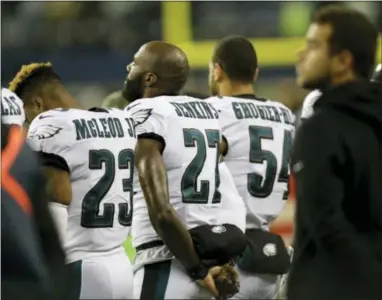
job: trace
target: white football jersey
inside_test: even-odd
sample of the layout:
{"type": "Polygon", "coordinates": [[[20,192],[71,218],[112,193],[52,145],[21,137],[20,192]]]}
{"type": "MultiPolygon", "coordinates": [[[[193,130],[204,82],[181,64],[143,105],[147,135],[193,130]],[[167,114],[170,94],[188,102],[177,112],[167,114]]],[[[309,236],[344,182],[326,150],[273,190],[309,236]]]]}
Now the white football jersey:
{"type": "Polygon", "coordinates": [[[93,255],[98,255],[102,252],[109,252],[122,246],[129,233],[132,220],[132,201],[133,193],[132,189],[134,166],[134,152],[136,144],[136,136],[133,122],[128,113],[121,111],[98,112],[74,109],[58,109],[45,112],[36,117],[29,127],[28,136],[29,143],[34,150],[41,152],[43,156],[56,164],[60,167],[69,171],[72,185],[72,198],[71,203],[68,207],[68,218],[65,242],[65,248],[68,258],[68,262],[79,260],[93,255]]]}
{"type": "MultiPolygon", "coordinates": [[[[167,172],[170,202],[178,216],[189,229],[206,224],[219,224],[219,212],[222,200],[222,196],[218,187],[220,183],[218,161],[219,163],[219,144],[221,140],[218,119],[218,112],[208,103],[199,99],[185,96],[162,96],[154,98],[137,100],[125,108],[135,120],[137,138],[144,137],[161,140],[165,145],[162,155],[167,172]]],[[[134,218],[132,228],[133,245],[136,247],[146,243],[160,239],[151,224],[143,194],[141,190],[136,176],[134,187],[135,193],[133,211],[134,218]]]]}
{"type": "Polygon", "coordinates": [[[316,102],[321,95],[322,93],[318,90],[314,90],[308,94],[304,100],[302,108],[301,117],[301,119],[305,119],[309,118],[313,115],[314,111],[314,107],[313,107],[316,102]]]}
{"type": "Polygon", "coordinates": [[[227,139],[228,147],[224,160],[234,179],[237,188],[247,207],[246,228],[261,228],[268,231],[270,222],[280,213],[284,205],[287,192],[287,185],[289,174],[289,160],[294,130],[294,117],[291,111],[280,103],[267,100],[255,99],[247,99],[236,97],[214,97],[206,100],[218,110],[220,116],[219,120],[223,138],[227,139]]]}
{"type": "Polygon", "coordinates": [[[225,162],[219,163],[219,167],[220,179],[221,183],[219,188],[222,196],[222,202],[221,209],[219,215],[220,216],[219,223],[223,224],[225,223],[232,224],[236,226],[245,232],[246,226],[246,207],[243,199],[240,195],[235,185],[235,182],[225,162]]]}
{"type": "Polygon", "coordinates": [[[2,100],[1,101],[1,120],[3,124],[7,124],[9,125],[13,124],[17,125],[22,126],[25,120],[25,115],[23,107],[23,102],[16,94],[5,88],[2,88],[1,91],[2,100]]]}

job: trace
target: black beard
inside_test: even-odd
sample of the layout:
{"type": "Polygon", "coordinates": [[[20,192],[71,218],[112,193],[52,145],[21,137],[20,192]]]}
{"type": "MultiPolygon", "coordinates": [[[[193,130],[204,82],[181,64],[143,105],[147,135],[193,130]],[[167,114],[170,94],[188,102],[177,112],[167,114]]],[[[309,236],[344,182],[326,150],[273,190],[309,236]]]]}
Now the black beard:
{"type": "Polygon", "coordinates": [[[143,74],[131,80],[130,80],[126,77],[122,91],[122,95],[126,101],[127,100],[130,103],[139,99],[143,98],[143,89],[142,80],[143,74]]]}

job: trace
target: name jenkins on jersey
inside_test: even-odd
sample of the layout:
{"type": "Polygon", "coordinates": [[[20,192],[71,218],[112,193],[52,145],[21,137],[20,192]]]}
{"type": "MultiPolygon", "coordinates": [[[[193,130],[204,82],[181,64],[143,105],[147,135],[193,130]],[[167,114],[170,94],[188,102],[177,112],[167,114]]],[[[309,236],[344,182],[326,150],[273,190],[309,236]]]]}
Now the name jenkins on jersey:
{"type": "Polygon", "coordinates": [[[136,143],[136,137],[133,122],[128,113],[120,111],[106,112],[97,112],[72,109],[58,109],[45,112],[36,117],[30,126],[28,134],[28,142],[34,150],[42,152],[44,157],[54,162],[55,166],[69,172],[72,189],[72,198],[68,209],[68,218],[66,234],[64,238],[64,245],[68,258],[68,262],[79,260],[97,254],[114,250],[122,246],[129,233],[132,220],[132,201],[133,193],[132,189],[134,169],[134,151],[136,143]]]}

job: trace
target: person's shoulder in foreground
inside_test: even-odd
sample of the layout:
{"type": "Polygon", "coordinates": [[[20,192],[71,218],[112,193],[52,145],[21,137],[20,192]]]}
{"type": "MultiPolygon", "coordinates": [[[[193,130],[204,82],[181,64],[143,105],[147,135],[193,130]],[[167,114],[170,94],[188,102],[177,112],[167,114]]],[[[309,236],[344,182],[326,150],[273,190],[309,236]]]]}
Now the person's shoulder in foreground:
{"type": "Polygon", "coordinates": [[[57,299],[68,299],[66,293],[68,289],[65,268],[65,258],[64,253],[60,245],[52,219],[49,213],[46,199],[44,195],[44,182],[37,156],[25,143],[24,136],[15,126],[7,126],[1,123],[2,162],[8,166],[9,170],[2,170],[2,209],[2,217],[4,222],[2,229],[2,241],[7,241],[2,248],[2,295],[8,295],[7,299],[21,299],[21,297],[31,299],[41,299],[47,296],[57,299]]]}
{"type": "Polygon", "coordinates": [[[370,82],[367,80],[361,80],[359,81],[346,83],[329,89],[324,93],[319,101],[314,105],[314,109],[318,111],[332,110],[342,115],[347,115],[354,119],[362,119],[363,122],[368,123],[372,122],[372,120],[378,120],[382,123],[382,90],[378,83],[374,82],[370,82]]]}
{"type": "Polygon", "coordinates": [[[320,133],[320,138],[325,139],[329,136],[334,136],[336,133],[356,135],[358,131],[350,131],[351,128],[362,123],[365,129],[368,127],[377,128],[382,125],[382,90],[378,84],[366,80],[358,82],[351,82],[326,90],[318,102],[313,105],[315,114],[305,121],[301,128],[299,135],[307,135],[308,140],[315,138],[311,132],[320,133]]]}
{"type": "MultiPolygon", "coordinates": [[[[45,111],[37,116],[30,124],[27,136],[27,140],[30,147],[34,150],[45,154],[50,153],[58,154],[58,152],[67,150],[72,145],[76,135],[72,121],[81,111],[74,109],[73,111],[58,109],[53,110],[45,111]]],[[[64,167],[65,171],[68,167],[64,167]]]]}
{"type": "MultiPolygon", "coordinates": [[[[296,177],[304,180],[305,185],[299,196],[311,202],[319,198],[323,206],[323,198],[334,200],[333,195],[338,195],[336,201],[340,201],[344,195],[343,186],[338,183],[337,173],[351,167],[356,176],[382,176],[382,172],[378,171],[382,162],[378,149],[382,149],[382,89],[375,83],[365,80],[356,82],[351,82],[334,87],[325,91],[320,99],[314,106],[314,115],[303,123],[297,132],[291,164],[296,177]],[[322,189],[331,196],[320,195],[320,191],[316,189],[322,189]],[[320,185],[313,183],[320,181],[320,185]]],[[[376,193],[378,187],[369,185],[370,193],[376,193]]],[[[346,186],[345,190],[353,190],[358,193],[356,186],[346,186]]],[[[373,201],[371,194],[364,201],[373,201]]],[[[372,205],[381,206],[376,203],[372,205]]]]}

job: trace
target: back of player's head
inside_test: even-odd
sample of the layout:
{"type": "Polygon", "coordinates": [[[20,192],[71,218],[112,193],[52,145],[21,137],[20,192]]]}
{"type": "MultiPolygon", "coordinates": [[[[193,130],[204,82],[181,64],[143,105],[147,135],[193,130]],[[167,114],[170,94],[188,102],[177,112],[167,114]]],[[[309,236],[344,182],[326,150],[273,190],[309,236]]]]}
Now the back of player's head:
{"type": "Polygon", "coordinates": [[[162,85],[165,90],[172,93],[179,93],[184,86],[188,78],[189,73],[190,69],[188,60],[187,56],[183,50],[177,46],[173,44],[164,42],[151,42],[147,44],[149,49],[153,54],[155,58],[153,61],[153,72],[158,73],[159,80],[158,84],[162,85]]]}
{"type": "Polygon", "coordinates": [[[54,72],[51,63],[31,63],[31,64],[23,66],[10,83],[9,89],[17,95],[23,100],[26,122],[30,123],[36,116],[45,111],[57,108],[71,107],[75,107],[79,106],[65,88],[61,81],[60,77],[54,72]]]}
{"type": "Polygon", "coordinates": [[[9,88],[12,91],[24,101],[26,101],[35,93],[39,92],[43,87],[53,83],[59,83],[61,80],[59,76],[54,72],[51,63],[32,63],[23,66],[10,83],[9,88]]]}
{"type": "Polygon", "coordinates": [[[223,39],[216,45],[212,59],[212,63],[219,64],[229,79],[235,81],[246,83],[250,83],[254,81],[257,68],[258,68],[258,61],[255,49],[251,42],[246,38],[239,36],[233,36],[231,37],[227,37],[223,39]]]}
{"type": "Polygon", "coordinates": [[[356,10],[350,9],[340,5],[327,5],[315,13],[313,17],[313,23],[320,24],[328,24],[331,28],[331,34],[329,42],[330,48],[330,52],[334,54],[344,50],[350,52],[353,57],[353,66],[355,74],[364,78],[369,78],[374,67],[375,63],[377,44],[378,32],[376,28],[368,19],[364,14],[356,10]]]}

